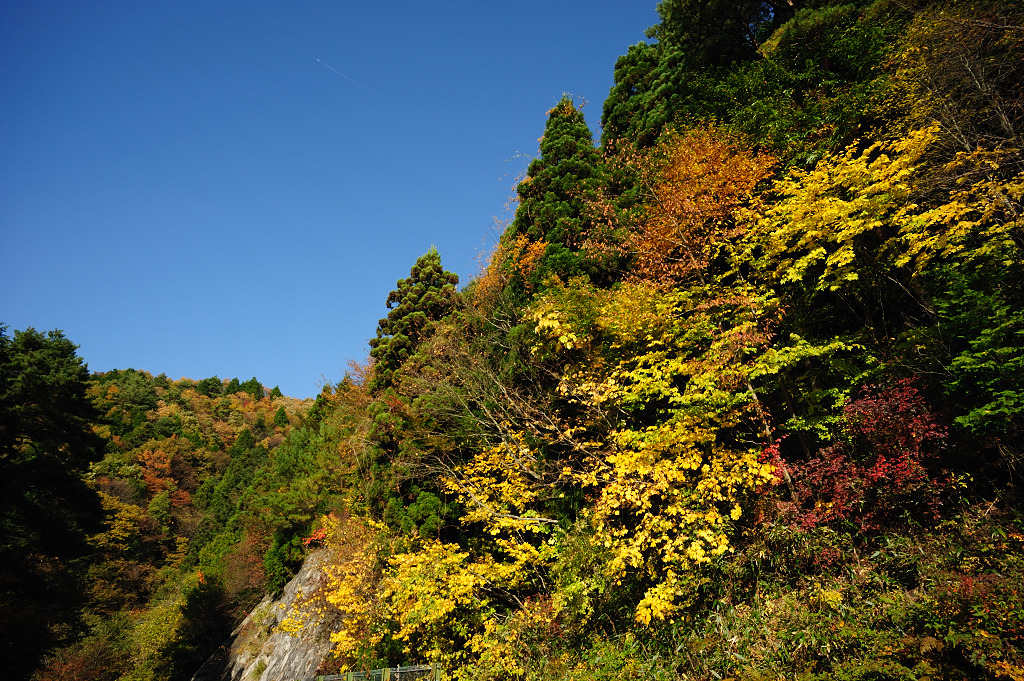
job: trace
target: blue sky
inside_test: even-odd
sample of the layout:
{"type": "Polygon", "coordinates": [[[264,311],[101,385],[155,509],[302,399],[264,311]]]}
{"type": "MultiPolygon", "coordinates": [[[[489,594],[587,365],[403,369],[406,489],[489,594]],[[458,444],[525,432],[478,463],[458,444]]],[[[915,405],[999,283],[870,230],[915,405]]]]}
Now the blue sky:
{"type": "Polygon", "coordinates": [[[548,109],[566,92],[589,102],[583,110],[595,130],[617,58],[657,20],[655,0],[454,1],[162,2],[7,0],[0,7],[0,321],[13,329],[63,329],[93,371],[132,367],[175,377],[254,377],[295,397],[313,397],[324,382],[340,380],[348,361],[364,359],[389,292],[431,244],[438,246],[444,265],[467,282],[479,269],[480,254],[491,246],[517,176],[536,152],[548,109]]]}

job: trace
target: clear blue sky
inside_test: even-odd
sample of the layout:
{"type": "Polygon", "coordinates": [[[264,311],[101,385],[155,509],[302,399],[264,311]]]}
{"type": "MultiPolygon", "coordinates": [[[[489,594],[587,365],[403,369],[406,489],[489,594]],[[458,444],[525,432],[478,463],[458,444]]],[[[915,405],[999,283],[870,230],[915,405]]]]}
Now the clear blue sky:
{"type": "Polygon", "coordinates": [[[494,217],[502,218],[516,177],[536,152],[548,110],[564,92],[589,101],[583,112],[596,130],[616,59],[657,20],[656,0],[388,1],[96,1],[8,0],[0,4],[0,317],[12,330],[62,328],[94,371],[131,367],[175,377],[256,378],[295,397],[313,396],[323,382],[340,380],[349,359],[364,359],[388,293],[432,243],[465,284],[478,270],[479,255],[494,242],[494,217]]]}

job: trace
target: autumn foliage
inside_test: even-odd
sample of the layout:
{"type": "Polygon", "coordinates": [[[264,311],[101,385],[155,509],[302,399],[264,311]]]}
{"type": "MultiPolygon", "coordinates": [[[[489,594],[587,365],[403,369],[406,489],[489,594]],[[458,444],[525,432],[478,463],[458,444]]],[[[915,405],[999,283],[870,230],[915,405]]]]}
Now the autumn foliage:
{"type": "Polygon", "coordinates": [[[25,583],[71,588],[60,570],[74,558],[83,585],[76,615],[51,619],[33,609],[32,628],[66,636],[41,665],[37,678],[187,678],[231,620],[283,586],[310,552],[323,564],[320,582],[283,619],[278,630],[301,636],[315,622],[329,629],[333,649],[321,674],[436,661],[454,679],[1024,679],[1024,523],[1024,225],[1020,78],[1024,15],[1011,2],[718,2],[662,0],[652,42],[634,45],[617,61],[597,147],[580,105],[564,95],[549,112],[539,149],[517,189],[519,203],[481,274],[461,290],[432,247],[387,298],[370,356],[307,405],[267,390],[256,380],[175,381],[131,370],[87,376],[62,336],[0,336],[6,411],[0,462],[13,476],[3,522],[32,530],[34,518],[61,518],[72,553],[28,531],[3,546],[25,583]],[[13,368],[27,365],[26,342],[64,369],[72,399],[62,407],[13,368]],[[92,496],[95,527],[85,532],[86,508],[31,494],[46,474],[92,496]],[[46,410],[69,412],[45,433],[30,429],[46,410]]]}
{"type": "Polygon", "coordinates": [[[742,147],[737,139],[721,128],[702,127],[683,132],[668,134],[653,150],[624,154],[622,160],[636,176],[642,207],[634,213],[624,245],[631,258],[630,276],[650,280],[669,286],[695,279],[703,280],[713,260],[741,238],[746,229],[745,219],[737,212],[752,201],[755,187],[768,176],[775,162],[769,155],[752,153],[742,147]]]}
{"type": "Polygon", "coordinates": [[[805,462],[790,464],[796,492],[791,505],[786,504],[787,514],[805,530],[826,523],[851,522],[863,534],[909,521],[935,522],[940,516],[941,493],[946,481],[940,466],[940,454],[948,436],[947,429],[929,409],[912,380],[904,379],[892,387],[880,390],[874,387],[864,387],[858,397],[843,408],[843,439],[820,450],[817,456],[805,462]]]}

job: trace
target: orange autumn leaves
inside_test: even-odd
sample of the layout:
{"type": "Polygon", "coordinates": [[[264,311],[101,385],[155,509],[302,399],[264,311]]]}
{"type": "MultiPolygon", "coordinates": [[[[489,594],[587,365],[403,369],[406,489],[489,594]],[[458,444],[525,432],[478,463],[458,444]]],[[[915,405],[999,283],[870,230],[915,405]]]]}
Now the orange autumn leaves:
{"type": "Polygon", "coordinates": [[[774,158],[744,149],[729,133],[713,127],[703,127],[668,136],[650,153],[625,155],[621,162],[636,174],[642,207],[633,213],[624,245],[632,257],[632,276],[665,285],[673,285],[689,280],[703,280],[707,269],[723,247],[744,233],[746,225],[736,217],[738,210],[751,202],[756,186],[769,175],[775,164],[774,158]]]}
{"type": "MultiPolygon", "coordinates": [[[[750,150],[732,132],[711,125],[665,134],[659,144],[649,150],[619,145],[615,154],[605,157],[606,175],[616,178],[596,198],[586,200],[586,229],[578,236],[579,249],[598,271],[616,261],[621,271],[610,279],[647,280],[661,287],[673,287],[689,281],[705,282],[708,271],[731,243],[737,243],[747,231],[747,218],[757,212],[759,184],[770,177],[777,163],[775,157],[750,150]]],[[[528,293],[536,293],[531,281],[550,243],[521,236],[499,243],[474,287],[474,298],[487,308],[513,276],[523,282],[528,293]]]]}

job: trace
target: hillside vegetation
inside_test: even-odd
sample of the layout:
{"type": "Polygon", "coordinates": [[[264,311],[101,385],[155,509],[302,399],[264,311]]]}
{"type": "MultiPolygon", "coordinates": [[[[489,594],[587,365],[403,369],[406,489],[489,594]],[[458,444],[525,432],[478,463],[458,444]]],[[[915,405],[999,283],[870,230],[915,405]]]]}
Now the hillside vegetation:
{"type": "Polygon", "coordinates": [[[31,329],[0,337],[3,418],[2,467],[0,594],[4,668],[15,678],[27,678],[46,653],[38,679],[188,678],[266,591],[281,587],[302,558],[301,534],[313,518],[330,510],[328,478],[335,467],[302,447],[314,437],[304,428],[310,404],[267,390],[256,380],[171,380],[132,369],[89,375],[73,344],[59,332],[43,334],[31,329]]]}
{"type": "MultiPolygon", "coordinates": [[[[324,672],[439,661],[455,679],[1024,679],[1024,540],[1021,475],[1024,454],[1024,12],[1018,2],[750,1],[662,0],[659,24],[619,59],[596,142],[571,96],[551,108],[537,155],[518,187],[518,205],[483,273],[461,289],[431,248],[389,295],[369,359],[309,406],[265,392],[258,382],[173,381],[133,371],[70,378],[94,416],[63,405],[87,442],[50,446],[35,432],[4,438],[2,465],[29,479],[37,462],[74,452],[60,470],[85,501],[52,522],[79,542],[51,546],[49,530],[22,523],[27,507],[5,495],[3,552],[41,557],[4,575],[3,608],[17,608],[28,585],[77,579],[88,588],[45,615],[39,594],[39,626],[51,633],[35,678],[187,678],[222,633],[266,592],[280,588],[311,544],[332,549],[322,586],[289,614],[283,628],[295,632],[326,618],[335,634],[324,672]]],[[[5,367],[26,353],[21,333],[4,339],[5,367]]]]}

